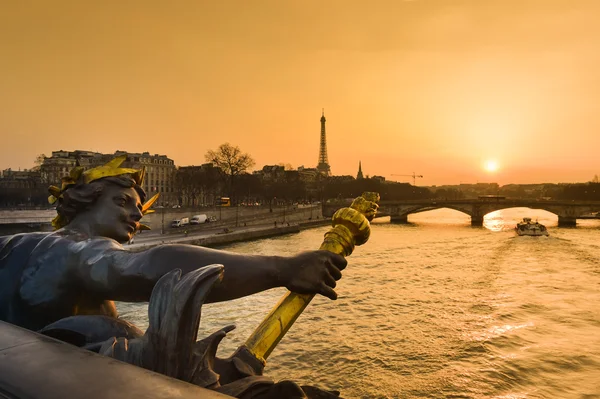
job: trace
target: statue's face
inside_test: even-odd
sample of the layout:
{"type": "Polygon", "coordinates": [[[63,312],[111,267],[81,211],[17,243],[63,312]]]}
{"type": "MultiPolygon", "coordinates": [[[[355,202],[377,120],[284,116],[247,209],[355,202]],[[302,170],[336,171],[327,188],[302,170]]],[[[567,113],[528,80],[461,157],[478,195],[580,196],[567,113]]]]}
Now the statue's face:
{"type": "Polygon", "coordinates": [[[81,216],[87,219],[85,222],[90,223],[90,230],[94,235],[99,236],[108,237],[120,242],[127,242],[135,233],[139,227],[139,220],[142,218],[140,197],[134,188],[125,188],[112,184],[106,184],[101,195],[93,206],[81,216]]]}

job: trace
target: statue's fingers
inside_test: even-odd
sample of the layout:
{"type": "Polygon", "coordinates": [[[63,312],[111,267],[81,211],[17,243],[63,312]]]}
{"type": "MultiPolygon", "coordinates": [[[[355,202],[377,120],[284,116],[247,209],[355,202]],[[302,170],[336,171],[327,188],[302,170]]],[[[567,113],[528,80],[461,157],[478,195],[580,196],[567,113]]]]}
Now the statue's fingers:
{"type": "Polygon", "coordinates": [[[342,256],[338,254],[331,253],[330,259],[333,265],[335,265],[338,269],[343,270],[347,265],[347,259],[342,256]]]}
{"type": "Polygon", "coordinates": [[[325,271],[323,279],[324,283],[328,286],[332,288],[335,288],[337,284],[336,281],[331,275],[328,271],[325,271]]]}
{"type": "Polygon", "coordinates": [[[327,270],[330,275],[336,280],[337,280],[341,279],[342,275],[342,274],[339,268],[338,268],[334,265],[330,263],[328,263],[327,266],[327,270]]]}
{"type": "Polygon", "coordinates": [[[337,300],[337,295],[335,291],[324,283],[321,283],[320,288],[318,292],[322,295],[327,297],[333,300],[337,300]]]}

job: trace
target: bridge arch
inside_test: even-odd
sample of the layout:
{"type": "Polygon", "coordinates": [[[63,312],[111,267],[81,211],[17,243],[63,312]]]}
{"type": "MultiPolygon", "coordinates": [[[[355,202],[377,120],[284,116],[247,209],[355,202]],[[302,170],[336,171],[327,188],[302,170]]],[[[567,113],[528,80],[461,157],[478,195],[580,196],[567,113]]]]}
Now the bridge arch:
{"type": "Polygon", "coordinates": [[[395,209],[390,209],[389,212],[392,223],[408,223],[408,215],[419,213],[440,209],[449,209],[457,211],[465,214],[473,218],[472,210],[468,207],[461,206],[457,204],[448,204],[440,205],[432,203],[433,204],[422,205],[424,204],[415,205],[407,207],[402,207],[395,209]]]}
{"type": "Polygon", "coordinates": [[[458,206],[446,205],[441,206],[435,205],[430,205],[426,206],[422,205],[418,205],[407,209],[402,209],[398,214],[399,216],[420,213],[440,209],[449,209],[464,213],[469,216],[472,216],[471,210],[467,208],[458,206]]]}
{"type": "Polygon", "coordinates": [[[382,203],[382,211],[390,215],[392,223],[404,223],[408,222],[408,215],[438,209],[446,208],[461,212],[471,217],[471,224],[475,226],[481,226],[485,215],[495,211],[506,209],[523,207],[543,210],[554,214],[558,216],[558,222],[559,226],[575,226],[577,218],[589,213],[600,210],[600,203],[565,201],[555,201],[521,200],[520,199],[496,201],[484,201],[477,199],[471,199],[467,200],[445,200],[441,201],[427,200],[401,201],[386,203],[382,203]]]}

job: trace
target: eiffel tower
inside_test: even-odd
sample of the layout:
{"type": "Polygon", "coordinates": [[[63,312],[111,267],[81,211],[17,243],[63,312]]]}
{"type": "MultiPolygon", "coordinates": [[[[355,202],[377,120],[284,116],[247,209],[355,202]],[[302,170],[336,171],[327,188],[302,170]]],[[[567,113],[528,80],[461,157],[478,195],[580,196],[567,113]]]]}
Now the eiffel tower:
{"type": "Polygon", "coordinates": [[[322,116],[320,119],[321,125],[320,146],[319,155],[319,159],[317,169],[320,173],[326,176],[330,176],[331,174],[330,166],[328,162],[327,151],[326,138],[326,134],[325,125],[326,119],[324,116],[324,108],[322,112],[322,116]]]}

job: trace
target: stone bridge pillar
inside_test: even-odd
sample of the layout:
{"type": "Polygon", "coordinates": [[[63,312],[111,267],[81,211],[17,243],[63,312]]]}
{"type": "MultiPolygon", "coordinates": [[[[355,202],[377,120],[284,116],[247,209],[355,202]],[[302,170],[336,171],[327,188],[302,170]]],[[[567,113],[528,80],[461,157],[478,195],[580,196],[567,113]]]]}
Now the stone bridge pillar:
{"type": "Polygon", "coordinates": [[[558,215],[558,227],[571,227],[576,226],[576,221],[577,215],[583,214],[583,211],[575,206],[563,206],[558,212],[554,212],[558,215]]]}
{"type": "Polygon", "coordinates": [[[483,226],[483,216],[476,215],[472,215],[474,216],[471,216],[471,226],[483,226]]]}
{"type": "Polygon", "coordinates": [[[576,226],[576,217],[570,216],[560,216],[559,214],[558,219],[558,226],[561,227],[572,227],[576,226]]]}
{"type": "Polygon", "coordinates": [[[402,206],[395,205],[388,207],[386,207],[383,211],[389,213],[390,217],[390,223],[394,223],[403,224],[408,223],[408,214],[404,212],[404,209],[402,209],[402,206]]]}
{"type": "Polygon", "coordinates": [[[390,223],[404,224],[408,223],[408,215],[404,214],[405,215],[393,215],[393,213],[390,217],[390,223]]]}
{"type": "Polygon", "coordinates": [[[483,226],[483,222],[484,216],[487,212],[483,209],[481,207],[479,204],[473,204],[472,207],[470,214],[471,216],[471,226],[483,226]]]}

